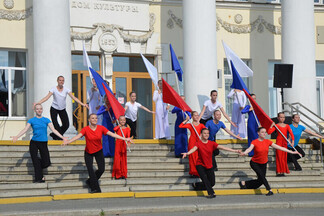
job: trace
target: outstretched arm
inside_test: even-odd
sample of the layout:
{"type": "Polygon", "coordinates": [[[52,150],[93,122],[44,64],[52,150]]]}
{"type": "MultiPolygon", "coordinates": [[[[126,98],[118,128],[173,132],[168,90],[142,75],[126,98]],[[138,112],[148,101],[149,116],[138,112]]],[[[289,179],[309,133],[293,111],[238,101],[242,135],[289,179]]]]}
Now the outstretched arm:
{"type": "Polygon", "coordinates": [[[304,131],[309,134],[313,136],[315,136],[319,138],[324,139],[324,137],[310,130],[306,129],[304,131]]]}
{"type": "Polygon", "coordinates": [[[225,131],[230,135],[240,140],[242,140],[242,138],[238,135],[236,135],[231,131],[227,128],[224,128],[225,131]]]}
{"type": "Polygon", "coordinates": [[[19,138],[20,137],[27,132],[31,125],[29,124],[31,123],[27,123],[24,129],[19,132],[18,135],[9,137],[12,138],[14,144],[19,138]]]}
{"type": "Polygon", "coordinates": [[[297,154],[301,157],[302,157],[300,153],[297,151],[292,151],[282,147],[276,144],[272,143],[271,147],[272,147],[279,150],[292,154],[297,154]]]}
{"type": "Polygon", "coordinates": [[[200,121],[206,109],[206,107],[204,104],[203,107],[199,116],[199,121],[200,121]]]}
{"type": "Polygon", "coordinates": [[[249,148],[247,148],[244,152],[239,155],[243,156],[246,155],[252,151],[254,147],[254,146],[252,143],[249,148]]]}
{"type": "Polygon", "coordinates": [[[150,110],[144,106],[139,107],[147,112],[152,113],[152,114],[156,112],[150,110]]]}
{"type": "Polygon", "coordinates": [[[75,101],[82,106],[88,108],[89,109],[88,105],[81,102],[78,98],[74,96],[72,92],[69,92],[68,95],[75,101]]]}
{"type": "Polygon", "coordinates": [[[239,153],[240,155],[241,151],[242,150],[236,150],[226,147],[218,145],[218,147],[217,148],[221,150],[230,151],[230,152],[239,153]]]}
{"type": "Polygon", "coordinates": [[[230,125],[234,125],[232,126],[237,127],[237,125],[231,121],[231,120],[225,111],[223,107],[220,108],[220,109],[225,118],[232,124],[230,125]]]}
{"type": "Polygon", "coordinates": [[[52,123],[49,123],[48,126],[54,134],[61,138],[62,140],[63,138],[63,141],[67,140],[67,138],[63,137],[54,127],[52,123]]]}
{"type": "Polygon", "coordinates": [[[132,139],[130,138],[125,138],[115,133],[113,133],[110,131],[108,131],[107,134],[108,135],[117,139],[119,139],[123,140],[127,142],[133,143],[132,139]]]}
{"type": "Polygon", "coordinates": [[[194,146],[191,150],[186,153],[180,153],[184,156],[181,158],[186,158],[184,157],[188,156],[194,152],[198,149],[197,146],[194,146]]]}
{"type": "Polygon", "coordinates": [[[33,106],[34,108],[36,104],[41,104],[47,101],[53,94],[52,92],[49,92],[47,95],[38,102],[33,104],[33,106]]]}
{"type": "Polygon", "coordinates": [[[79,134],[75,136],[69,140],[63,140],[62,146],[63,144],[64,146],[73,142],[81,138],[83,135],[84,134],[80,133],[79,134]]]}

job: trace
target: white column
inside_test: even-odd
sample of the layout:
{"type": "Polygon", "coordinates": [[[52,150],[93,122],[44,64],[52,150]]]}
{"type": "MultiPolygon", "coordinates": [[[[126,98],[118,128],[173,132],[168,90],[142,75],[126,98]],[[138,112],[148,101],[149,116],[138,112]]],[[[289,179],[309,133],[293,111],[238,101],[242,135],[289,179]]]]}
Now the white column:
{"type": "Polygon", "coordinates": [[[316,78],[315,55],[314,5],[314,1],[310,0],[282,0],[282,63],[293,64],[293,74],[292,89],[284,89],[284,101],[290,103],[299,102],[306,106],[311,110],[316,113],[317,109],[316,103],[316,78]]]}
{"type": "Polygon", "coordinates": [[[216,46],[216,7],[215,0],[183,0],[183,27],[184,49],[184,90],[186,101],[190,107],[194,110],[200,111],[205,100],[209,98],[210,91],[217,88],[217,69],[216,46]]]}
{"type": "MultiPolygon", "coordinates": [[[[33,0],[34,44],[34,100],[38,101],[49,93],[50,88],[57,85],[56,81],[58,76],[61,75],[65,77],[65,87],[72,89],[71,56],[70,27],[70,15],[69,0],[33,0]]],[[[72,103],[69,95],[67,98],[67,107],[66,109],[69,116],[70,126],[69,131],[76,131],[72,125],[72,103]]],[[[50,118],[50,114],[49,112],[52,100],[51,98],[43,104],[44,112],[43,116],[50,118]]]]}

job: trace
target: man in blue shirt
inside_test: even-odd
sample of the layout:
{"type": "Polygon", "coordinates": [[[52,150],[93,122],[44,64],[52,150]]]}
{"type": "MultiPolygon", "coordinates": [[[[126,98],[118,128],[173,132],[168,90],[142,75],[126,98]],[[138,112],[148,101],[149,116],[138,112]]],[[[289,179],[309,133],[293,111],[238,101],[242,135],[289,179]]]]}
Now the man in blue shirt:
{"type": "MultiPolygon", "coordinates": [[[[300,125],[299,124],[300,120],[300,116],[298,114],[294,114],[293,116],[292,114],[292,119],[293,123],[290,125],[289,125],[292,130],[295,139],[294,142],[294,147],[302,156],[303,157],[305,156],[305,152],[298,146],[299,141],[301,137],[301,135],[303,131],[313,136],[324,139],[324,137],[313,132],[305,128],[304,126],[300,125]]],[[[288,161],[293,163],[296,171],[301,171],[302,169],[298,162],[297,161],[300,157],[299,155],[295,155],[291,154],[288,153],[288,158],[287,156],[288,161]]],[[[291,147],[288,143],[288,148],[293,151],[296,151],[291,147]]]]}
{"type": "MultiPolygon", "coordinates": [[[[207,121],[206,125],[205,125],[209,130],[210,134],[208,140],[215,141],[216,141],[216,135],[218,131],[222,128],[224,130],[230,135],[238,139],[242,140],[242,139],[239,135],[235,135],[233,132],[226,128],[225,124],[221,121],[220,122],[221,117],[221,113],[219,110],[215,110],[214,113],[214,119],[207,121]]],[[[216,172],[218,170],[217,165],[215,158],[215,156],[219,154],[219,150],[217,148],[213,153],[213,167],[216,172]]]]}

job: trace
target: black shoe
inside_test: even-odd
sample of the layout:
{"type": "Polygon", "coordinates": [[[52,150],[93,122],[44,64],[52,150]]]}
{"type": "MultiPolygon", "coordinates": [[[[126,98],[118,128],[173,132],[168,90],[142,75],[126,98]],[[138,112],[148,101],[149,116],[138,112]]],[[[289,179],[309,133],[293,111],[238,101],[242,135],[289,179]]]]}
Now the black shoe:
{"type": "Polygon", "coordinates": [[[302,171],[302,168],[300,166],[299,168],[295,168],[295,171],[302,171]]]}
{"type": "Polygon", "coordinates": [[[244,185],[243,186],[242,181],[239,182],[240,189],[247,189],[246,185],[244,185]]]}
{"type": "Polygon", "coordinates": [[[95,190],[91,190],[90,193],[101,193],[101,192],[100,188],[99,190],[93,189],[95,190]]]}
{"type": "Polygon", "coordinates": [[[45,183],[45,180],[43,179],[39,180],[35,180],[34,183],[45,183]]]}
{"type": "Polygon", "coordinates": [[[207,195],[206,198],[211,199],[216,197],[216,195],[214,194],[209,194],[211,195],[207,195]]]}
{"type": "Polygon", "coordinates": [[[276,177],[285,177],[285,174],[281,173],[280,174],[276,174],[276,177]]]}
{"type": "Polygon", "coordinates": [[[268,196],[272,196],[274,193],[271,191],[270,191],[265,195],[268,196]]]}

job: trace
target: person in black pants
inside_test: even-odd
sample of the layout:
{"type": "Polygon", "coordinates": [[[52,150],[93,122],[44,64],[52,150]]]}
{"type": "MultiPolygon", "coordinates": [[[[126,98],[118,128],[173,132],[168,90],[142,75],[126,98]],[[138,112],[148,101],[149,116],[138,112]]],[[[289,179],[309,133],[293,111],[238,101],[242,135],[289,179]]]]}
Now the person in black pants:
{"type": "Polygon", "coordinates": [[[131,138],[125,138],[118,135],[110,131],[103,126],[97,125],[98,119],[97,114],[90,114],[88,121],[89,120],[90,125],[85,127],[81,130],[79,134],[69,140],[64,141],[62,145],[66,145],[81,138],[83,136],[85,136],[86,142],[84,157],[89,176],[89,180],[86,180],[86,184],[90,187],[90,193],[100,193],[101,191],[98,181],[104,172],[105,168],[105,162],[102,147],[102,135],[108,135],[114,137],[114,138],[123,140],[127,142],[132,142],[131,138]],[[98,170],[94,171],[93,166],[93,158],[95,158],[98,166],[98,170]]]}
{"type": "Polygon", "coordinates": [[[198,150],[198,159],[196,164],[196,168],[200,177],[202,181],[203,182],[193,183],[192,187],[196,190],[207,190],[208,194],[207,198],[212,198],[216,197],[215,193],[212,187],[215,185],[215,175],[213,167],[212,159],[214,150],[219,149],[238,153],[242,153],[241,152],[240,150],[234,150],[230,148],[224,147],[219,145],[213,141],[208,140],[209,135],[209,131],[206,127],[201,130],[201,139],[190,151],[186,153],[182,153],[183,157],[184,158],[189,155],[198,150]]]}
{"type": "MultiPolygon", "coordinates": [[[[55,129],[62,135],[66,132],[69,127],[69,119],[66,110],[66,98],[68,94],[74,101],[75,101],[79,104],[89,109],[88,105],[83,103],[77,98],[74,96],[71,90],[63,86],[65,81],[63,76],[58,76],[57,81],[58,85],[52,88],[47,95],[43,98],[37,103],[33,103],[36,104],[41,104],[48,100],[53,94],[53,100],[50,111],[51,118],[55,129]],[[58,114],[60,118],[62,123],[61,127],[59,124],[57,118],[58,114]]],[[[49,134],[54,140],[58,140],[61,138],[59,137],[53,133],[49,134]]]]}
{"type": "Polygon", "coordinates": [[[259,138],[252,141],[250,147],[244,151],[241,155],[242,156],[248,155],[248,153],[252,151],[254,148],[254,154],[250,162],[250,165],[252,169],[256,172],[258,178],[253,180],[245,181],[240,181],[239,184],[241,189],[257,189],[263,184],[269,192],[265,195],[268,196],[274,195],[269,184],[266,178],[266,172],[267,168],[268,156],[269,146],[282,151],[293,154],[299,154],[298,152],[294,152],[292,151],[275,144],[270,140],[265,139],[265,137],[267,133],[265,128],[261,127],[259,127],[257,132],[259,136],[259,138]]]}
{"type": "Polygon", "coordinates": [[[20,137],[27,132],[31,126],[33,130],[33,136],[30,142],[29,149],[33,164],[35,173],[35,178],[34,183],[41,183],[46,181],[43,175],[43,169],[49,167],[51,164],[50,157],[47,144],[48,139],[47,136],[47,126],[59,137],[64,140],[66,140],[54,127],[50,120],[48,118],[42,117],[43,107],[39,104],[34,105],[34,110],[37,116],[28,120],[27,124],[23,130],[19,132],[17,136],[12,136],[13,142],[16,142],[18,139],[20,137]],[[38,158],[38,150],[40,153],[40,158],[38,158]]]}

